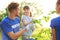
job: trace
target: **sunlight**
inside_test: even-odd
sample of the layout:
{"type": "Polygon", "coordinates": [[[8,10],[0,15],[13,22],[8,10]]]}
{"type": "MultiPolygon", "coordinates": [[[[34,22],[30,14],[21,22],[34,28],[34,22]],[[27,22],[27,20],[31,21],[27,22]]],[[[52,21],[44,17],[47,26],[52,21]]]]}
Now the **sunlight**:
{"type": "MultiPolygon", "coordinates": [[[[45,11],[53,10],[55,7],[56,0],[51,0],[53,1],[49,0],[26,0],[26,2],[31,2],[35,3],[39,6],[43,6],[41,7],[45,10],[43,11],[47,10],[45,11]]],[[[20,3],[24,0],[0,0],[0,9],[6,8],[9,3],[12,2],[16,2],[20,3]]]]}
{"type": "MultiPolygon", "coordinates": [[[[8,4],[12,2],[16,2],[21,3],[23,1],[29,2],[37,4],[37,6],[42,8],[43,9],[43,13],[45,14],[42,15],[46,15],[50,12],[48,11],[55,10],[56,2],[56,0],[0,0],[0,10],[1,10],[7,7],[8,4]]],[[[48,23],[44,23],[43,22],[44,26],[50,26],[46,24],[48,23]]],[[[39,15],[37,19],[41,18],[42,16],[41,14],[40,17],[39,15]]],[[[55,17],[54,15],[53,18],[55,17]]],[[[51,19],[52,19],[52,18],[51,17],[51,19]]],[[[49,22],[49,24],[50,24],[50,23],[49,22]]]]}
{"type": "MultiPolygon", "coordinates": [[[[59,16],[55,13],[56,11],[55,11],[56,10],[55,8],[56,8],[56,2],[57,0],[0,0],[0,40],[4,37],[6,38],[7,37],[9,39],[10,37],[9,38],[7,34],[5,35],[4,33],[6,33],[6,32],[3,32],[7,30],[10,32],[8,29],[8,26],[9,28],[14,29],[14,30],[12,30],[13,31],[13,33],[17,33],[15,31],[17,31],[19,28],[18,28],[20,26],[20,28],[21,30],[24,30],[24,29],[27,28],[28,30],[27,31],[30,31],[30,32],[28,32],[28,34],[30,33],[31,34],[32,33],[31,37],[27,35],[27,36],[25,36],[23,35],[24,33],[22,34],[24,38],[25,37],[29,39],[31,38],[36,40],[51,40],[52,39],[52,35],[51,35],[51,27],[50,27],[50,24],[51,24],[50,22],[51,22],[52,19],[59,16]],[[22,24],[23,22],[22,22],[22,18],[25,19],[25,16],[24,17],[22,16],[24,12],[23,11],[23,7],[26,6],[26,5],[30,7],[30,11],[32,13],[32,17],[31,18],[32,18],[31,20],[29,19],[27,21],[29,21],[30,20],[32,22],[28,23],[28,25],[26,25],[27,27],[26,27],[22,24]],[[12,20],[12,17],[14,18],[18,16],[14,16],[14,14],[16,14],[16,12],[18,12],[18,10],[17,11],[15,10],[15,7],[13,6],[12,11],[10,11],[6,9],[7,7],[11,2],[16,2],[19,3],[20,6],[19,6],[20,8],[19,8],[19,12],[21,13],[19,14],[20,15],[19,18],[17,18],[17,20],[15,21],[15,19],[14,20],[12,20]],[[17,25],[17,26],[15,26],[15,24],[20,19],[19,23],[21,24],[19,26],[17,25]],[[16,27],[16,30],[15,30],[15,28],[9,27],[13,25],[13,27],[15,26],[16,27]],[[10,25],[10,21],[14,24],[10,25]],[[12,13],[10,16],[9,12],[12,13]],[[23,25],[25,28],[23,29],[23,25]],[[5,21],[8,23],[5,23],[5,21]],[[31,23],[32,25],[29,25],[31,23]],[[7,26],[4,26],[4,25],[7,25],[7,26]],[[6,21],[7,18],[8,20],[6,21]],[[4,22],[5,24],[3,24],[4,22]],[[4,35],[2,35],[3,33],[4,35]],[[6,28],[3,28],[6,27],[6,28]],[[11,17],[11,16],[13,16],[11,17]],[[11,18],[9,19],[9,18],[11,18]],[[2,20],[2,19],[4,19],[2,20]],[[33,24],[35,24],[33,25],[33,24]],[[5,30],[5,29],[7,29],[5,30]],[[1,32],[1,31],[3,31],[1,32]],[[32,31],[34,31],[32,32],[32,31]],[[16,11],[16,12],[15,12],[16,11]],[[13,14],[13,15],[12,14],[13,14]],[[6,16],[7,16],[7,17],[6,16]],[[5,17],[6,17],[6,18],[5,17]],[[33,19],[33,20],[32,19],[33,19]],[[5,21],[4,21],[5,20],[5,21]],[[32,20],[32,21],[31,20],[32,20]],[[7,22],[8,21],[8,22],[7,22]],[[13,22],[14,22],[14,23],[13,22]],[[3,27],[4,26],[4,27],[3,27]],[[18,26],[18,27],[17,26],[18,26]],[[35,29],[35,30],[34,29],[35,29]],[[31,31],[30,30],[31,30],[31,31]],[[30,32],[31,32],[31,33],[30,32]],[[48,34],[48,35],[47,35],[48,34]],[[6,35],[7,35],[7,36],[6,35]]],[[[16,37],[18,40],[22,40],[22,36],[21,35],[17,35],[21,37],[16,37]]],[[[19,31],[18,33],[21,32],[19,31]]],[[[30,18],[30,17],[29,17],[30,18]]],[[[52,23],[53,24],[53,23],[52,23]]],[[[4,40],[4,39],[3,40],[4,40]]]]}

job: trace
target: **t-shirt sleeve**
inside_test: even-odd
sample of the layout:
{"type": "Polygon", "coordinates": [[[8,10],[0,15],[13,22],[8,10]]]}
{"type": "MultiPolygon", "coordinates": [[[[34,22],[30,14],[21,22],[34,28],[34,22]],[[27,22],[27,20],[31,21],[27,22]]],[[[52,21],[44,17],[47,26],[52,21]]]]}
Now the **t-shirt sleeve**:
{"type": "Polygon", "coordinates": [[[22,18],[22,20],[27,18],[23,15],[22,18]]]}
{"type": "Polygon", "coordinates": [[[16,18],[19,23],[20,23],[20,18],[18,17],[16,18]]]}
{"type": "Polygon", "coordinates": [[[53,28],[56,26],[55,21],[56,20],[51,20],[51,22],[50,27],[53,28]]]}
{"type": "Polygon", "coordinates": [[[5,33],[12,32],[12,28],[8,23],[4,22],[3,21],[1,25],[3,26],[1,27],[2,29],[5,33]]]}

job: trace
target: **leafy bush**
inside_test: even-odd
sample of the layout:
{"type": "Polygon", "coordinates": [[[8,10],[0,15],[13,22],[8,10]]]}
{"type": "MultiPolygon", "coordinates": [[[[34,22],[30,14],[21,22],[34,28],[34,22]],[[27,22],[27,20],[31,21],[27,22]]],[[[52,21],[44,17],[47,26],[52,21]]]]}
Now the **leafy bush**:
{"type": "Polygon", "coordinates": [[[35,40],[51,40],[51,33],[50,28],[44,28],[42,29],[38,28],[34,31],[33,36],[34,39],[35,37],[35,40]]]}
{"type": "MultiPolygon", "coordinates": [[[[36,28],[34,32],[33,33],[32,37],[36,40],[51,40],[51,32],[50,28],[46,28],[42,26],[44,25],[41,23],[43,19],[38,19],[40,20],[33,20],[33,24],[34,23],[36,28]]],[[[43,16],[43,18],[44,18],[44,17],[43,16]]],[[[47,18],[47,17],[46,16],[46,18],[47,18]]],[[[49,20],[49,19],[48,18],[48,20],[49,20]]],[[[46,20],[45,19],[45,21],[46,21],[46,20]]]]}

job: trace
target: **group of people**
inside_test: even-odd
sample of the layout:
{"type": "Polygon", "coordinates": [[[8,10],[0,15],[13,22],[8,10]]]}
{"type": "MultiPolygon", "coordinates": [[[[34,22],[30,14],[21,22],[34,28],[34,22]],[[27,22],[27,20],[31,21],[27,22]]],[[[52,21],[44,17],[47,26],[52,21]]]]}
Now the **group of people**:
{"type": "Polygon", "coordinates": [[[2,40],[17,40],[18,38],[18,37],[22,36],[22,40],[34,40],[32,37],[32,32],[33,32],[35,28],[33,23],[32,20],[33,22],[32,14],[30,10],[29,6],[24,6],[23,9],[22,22],[22,29],[20,29],[20,18],[17,16],[20,16],[19,12],[20,14],[19,5],[20,4],[13,2],[9,4],[7,8],[9,13],[8,14],[7,16],[2,19],[1,23],[2,35],[2,40]]]}
{"type": "MultiPolygon", "coordinates": [[[[33,32],[35,28],[34,29],[34,25],[32,21],[33,21],[32,14],[30,10],[29,6],[24,6],[23,10],[22,21],[22,29],[20,29],[20,19],[18,18],[20,10],[19,12],[19,5],[20,4],[16,3],[13,2],[9,4],[7,8],[9,12],[8,14],[9,15],[4,18],[3,19],[1,22],[2,36],[2,40],[17,40],[19,36],[22,36],[22,40],[35,40],[30,36],[32,36],[32,32],[33,32]]],[[[50,25],[52,33],[52,40],[60,40],[60,0],[57,0],[56,5],[56,12],[59,16],[51,20],[51,24],[50,25]]],[[[48,34],[47,33],[47,35],[48,35],[48,34]]]]}

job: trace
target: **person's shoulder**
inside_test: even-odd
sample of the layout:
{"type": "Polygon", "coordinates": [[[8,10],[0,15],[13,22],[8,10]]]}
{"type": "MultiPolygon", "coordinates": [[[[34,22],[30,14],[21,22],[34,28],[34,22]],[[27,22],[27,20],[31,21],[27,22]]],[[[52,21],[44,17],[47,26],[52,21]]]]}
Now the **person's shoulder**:
{"type": "Polygon", "coordinates": [[[16,17],[16,19],[20,24],[20,18],[18,17],[16,17]]]}
{"type": "Polygon", "coordinates": [[[15,18],[18,20],[20,20],[20,18],[18,17],[15,18]]]}
{"type": "Polygon", "coordinates": [[[58,21],[60,18],[60,17],[55,17],[57,18],[54,18],[50,21],[58,21]]]}
{"type": "Polygon", "coordinates": [[[27,17],[24,15],[22,15],[22,17],[27,17]]]}
{"type": "Polygon", "coordinates": [[[8,22],[9,21],[7,17],[7,16],[3,18],[0,24],[2,25],[3,24],[8,22]]]}
{"type": "Polygon", "coordinates": [[[24,15],[22,15],[22,19],[28,18],[24,15]]]}
{"type": "Polygon", "coordinates": [[[3,18],[1,22],[6,22],[8,20],[7,16],[3,18]]]}

